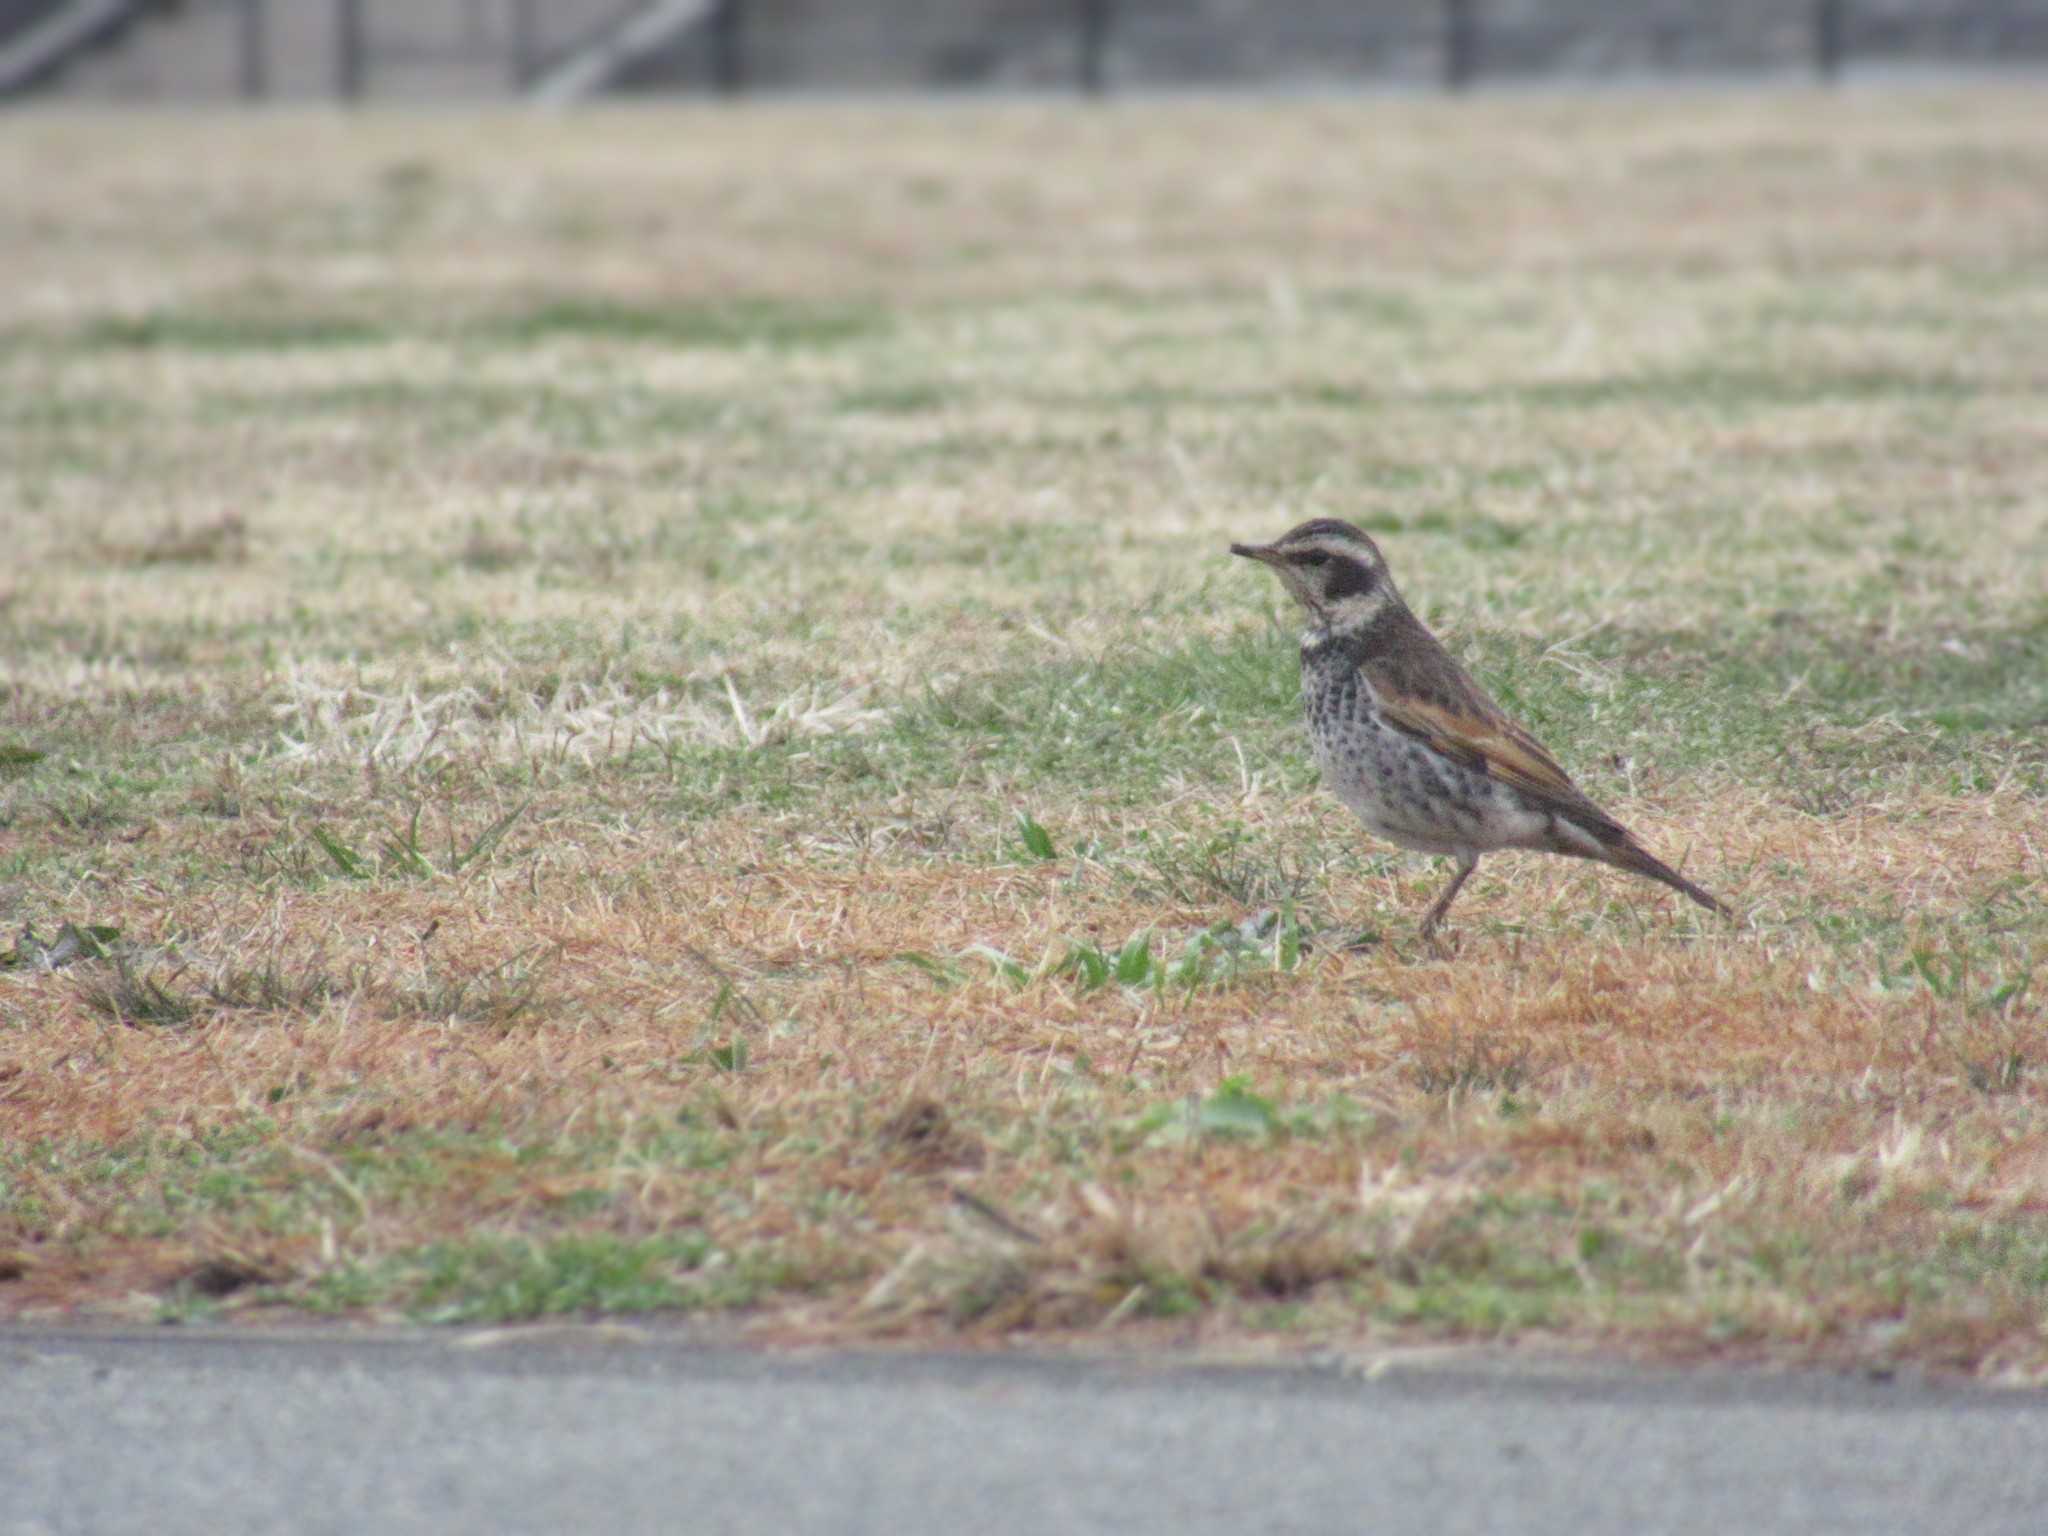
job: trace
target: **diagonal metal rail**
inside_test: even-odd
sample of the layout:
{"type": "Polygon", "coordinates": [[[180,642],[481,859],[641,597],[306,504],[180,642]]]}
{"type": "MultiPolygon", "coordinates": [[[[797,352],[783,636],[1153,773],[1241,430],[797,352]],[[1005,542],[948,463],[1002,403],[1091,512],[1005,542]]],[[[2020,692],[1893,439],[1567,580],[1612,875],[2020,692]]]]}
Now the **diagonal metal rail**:
{"type": "Polygon", "coordinates": [[[527,89],[528,99],[539,105],[562,106],[574,104],[605,88],[634,63],[665,46],[688,29],[707,21],[717,8],[717,0],[652,0],[606,33],[538,76],[527,89]]]}
{"type": "Polygon", "coordinates": [[[19,95],[36,87],[76,56],[92,48],[135,17],[144,7],[143,0],[72,0],[0,47],[0,98],[19,95]]]}

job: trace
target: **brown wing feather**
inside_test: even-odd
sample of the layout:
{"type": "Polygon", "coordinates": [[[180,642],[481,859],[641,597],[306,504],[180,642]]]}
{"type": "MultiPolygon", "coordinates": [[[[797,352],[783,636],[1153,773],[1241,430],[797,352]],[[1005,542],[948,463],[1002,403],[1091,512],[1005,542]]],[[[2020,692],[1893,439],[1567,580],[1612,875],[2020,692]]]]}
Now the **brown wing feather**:
{"type": "MultiPolygon", "coordinates": [[[[1734,913],[1718,899],[1644,850],[1627,830],[1590,801],[1540,743],[1502,711],[1412,615],[1393,609],[1381,622],[1402,631],[1358,662],[1383,717],[1393,726],[1418,738],[1444,756],[1511,786],[1540,805],[1584,829],[1604,845],[1602,859],[1670,886],[1707,909],[1732,918],[1734,913]]],[[[1582,855],[1579,850],[1558,845],[1555,851],[1582,855]]]]}
{"type": "Polygon", "coordinates": [[[1536,739],[1507,716],[1418,622],[1400,646],[1364,661],[1361,668],[1384,718],[1451,759],[1512,786],[1605,841],[1627,839],[1627,832],[1596,806],[1536,739]]]}

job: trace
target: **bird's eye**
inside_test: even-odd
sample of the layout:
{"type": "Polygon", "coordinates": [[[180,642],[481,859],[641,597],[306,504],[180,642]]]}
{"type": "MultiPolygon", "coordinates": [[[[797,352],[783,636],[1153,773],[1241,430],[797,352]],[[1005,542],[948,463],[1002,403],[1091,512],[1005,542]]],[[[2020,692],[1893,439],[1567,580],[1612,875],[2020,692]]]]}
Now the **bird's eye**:
{"type": "Polygon", "coordinates": [[[1327,564],[1330,557],[1327,553],[1319,550],[1313,550],[1305,553],[1297,557],[1299,563],[1310,566],[1321,566],[1327,564]]]}

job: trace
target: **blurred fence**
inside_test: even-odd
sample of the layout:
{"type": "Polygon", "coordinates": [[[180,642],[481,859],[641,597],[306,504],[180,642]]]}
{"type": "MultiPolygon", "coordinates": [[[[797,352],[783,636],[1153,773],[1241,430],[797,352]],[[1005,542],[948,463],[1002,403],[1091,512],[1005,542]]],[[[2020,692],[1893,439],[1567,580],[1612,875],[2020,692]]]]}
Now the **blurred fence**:
{"type": "Polygon", "coordinates": [[[2048,64],[2048,0],[1455,0],[720,0],[724,37],[716,61],[706,35],[685,36],[623,77],[624,86],[723,85],[726,89],[1062,87],[1084,90],[1375,83],[1463,88],[1491,80],[1810,71],[1831,78],[1856,65],[2048,64]]]}
{"type": "Polygon", "coordinates": [[[54,37],[67,16],[81,39],[76,55],[38,63],[34,84],[98,81],[100,93],[166,97],[224,95],[444,96],[530,92],[559,100],[599,91],[1025,89],[1125,90],[1378,84],[1465,88],[1495,80],[1811,72],[1827,78],[1865,66],[2048,65],[2048,0],[1074,0],[0,0],[0,93],[23,36],[54,37]],[[91,7],[104,18],[90,33],[76,22],[91,7]]]}

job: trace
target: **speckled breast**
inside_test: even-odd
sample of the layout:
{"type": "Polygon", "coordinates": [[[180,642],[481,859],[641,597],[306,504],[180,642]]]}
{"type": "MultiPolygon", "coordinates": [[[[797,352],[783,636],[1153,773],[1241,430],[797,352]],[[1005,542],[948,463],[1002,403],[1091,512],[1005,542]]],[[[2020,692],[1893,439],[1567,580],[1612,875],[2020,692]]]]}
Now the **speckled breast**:
{"type": "Polygon", "coordinates": [[[1305,655],[1302,676],[1303,702],[1313,749],[1326,786],[1379,836],[1416,851],[1447,853],[1490,843],[1489,824],[1494,818],[1495,784],[1439,756],[1412,736],[1387,725],[1373,705],[1371,691],[1356,667],[1343,658],[1327,665],[1305,655]]]}

